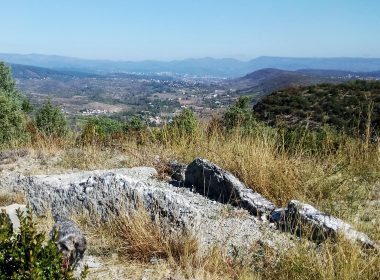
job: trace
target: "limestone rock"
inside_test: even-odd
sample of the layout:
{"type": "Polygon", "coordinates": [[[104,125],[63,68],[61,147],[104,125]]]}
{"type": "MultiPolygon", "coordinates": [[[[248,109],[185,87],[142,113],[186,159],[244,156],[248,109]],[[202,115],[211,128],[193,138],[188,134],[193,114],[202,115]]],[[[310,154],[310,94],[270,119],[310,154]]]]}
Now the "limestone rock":
{"type": "Polygon", "coordinates": [[[211,200],[186,188],[178,188],[168,183],[159,181],[149,177],[147,173],[154,174],[143,168],[123,170],[81,172],[72,174],[37,176],[27,177],[20,181],[26,193],[27,199],[35,214],[44,216],[48,211],[52,211],[54,217],[59,220],[67,219],[72,215],[83,214],[89,217],[100,217],[106,219],[111,214],[118,214],[123,211],[128,212],[137,207],[139,200],[154,220],[157,217],[166,221],[172,230],[181,229],[193,232],[198,238],[204,249],[215,244],[239,247],[248,245],[259,240],[272,246],[282,247],[289,242],[288,236],[274,229],[267,224],[252,216],[247,211],[232,207],[226,215],[226,205],[211,200]]]}
{"type": "Polygon", "coordinates": [[[373,248],[378,247],[366,234],[357,231],[349,224],[340,219],[322,212],[310,205],[301,202],[297,200],[291,200],[285,209],[278,209],[272,212],[271,219],[279,224],[284,229],[291,231],[302,231],[302,229],[306,227],[307,229],[312,231],[312,239],[322,241],[328,236],[336,237],[338,234],[342,234],[346,239],[360,243],[367,247],[373,248]]]}
{"type": "Polygon", "coordinates": [[[233,175],[229,172],[224,170],[210,161],[200,158],[196,158],[187,168],[185,178],[186,176],[185,184],[189,186],[193,186],[197,192],[211,199],[214,199],[223,203],[230,203],[233,205],[237,205],[247,210],[254,215],[268,214],[274,210],[275,206],[269,201],[259,194],[248,188],[233,175]]]}

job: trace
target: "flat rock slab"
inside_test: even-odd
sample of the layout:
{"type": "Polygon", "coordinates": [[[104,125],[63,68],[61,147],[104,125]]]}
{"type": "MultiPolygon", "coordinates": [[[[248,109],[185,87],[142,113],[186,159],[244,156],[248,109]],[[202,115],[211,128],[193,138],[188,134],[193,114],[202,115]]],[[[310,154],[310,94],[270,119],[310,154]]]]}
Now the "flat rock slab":
{"type": "Polygon", "coordinates": [[[248,211],[225,205],[207,198],[186,188],[178,188],[168,183],[151,178],[157,173],[151,169],[139,168],[106,171],[96,171],[59,175],[34,176],[24,178],[19,182],[24,188],[28,202],[37,215],[45,215],[47,211],[52,211],[53,216],[64,218],[79,214],[87,215],[91,218],[95,216],[106,219],[110,214],[115,215],[135,209],[140,201],[152,218],[157,216],[166,220],[174,228],[181,228],[191,231],[197,235],[202,244],[209,245],[219,243],[225,245],[233,245],[237,247],[246,247],[256,241],[280,248],[289,242],[289,237],[273,228],[270,224],[260,221],[255,217],[251,216],[248,211]]]}

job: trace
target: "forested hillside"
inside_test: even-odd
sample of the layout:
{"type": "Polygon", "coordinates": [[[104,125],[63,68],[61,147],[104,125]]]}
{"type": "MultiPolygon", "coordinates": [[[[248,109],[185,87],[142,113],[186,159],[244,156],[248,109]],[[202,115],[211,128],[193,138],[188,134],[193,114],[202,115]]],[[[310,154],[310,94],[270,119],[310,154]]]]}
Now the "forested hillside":
{"type": "Polygon", "coordinates": [[[380,130],[380,82],[358,80],[336,85],[328,84],[320,84],[315,86],[301,87],[292,87],[282,90],[276,91],[260,100],[254,107],[255,116],[260,120],[264,121],[272,125],[278,125],[280,124],[292,127],[300,125],[306,125],[311,128],[319,128],[327,124],[332,127],[352,133],[356,133],[364,134],[369,127],[373,131],[378,133],[380,130]]]}

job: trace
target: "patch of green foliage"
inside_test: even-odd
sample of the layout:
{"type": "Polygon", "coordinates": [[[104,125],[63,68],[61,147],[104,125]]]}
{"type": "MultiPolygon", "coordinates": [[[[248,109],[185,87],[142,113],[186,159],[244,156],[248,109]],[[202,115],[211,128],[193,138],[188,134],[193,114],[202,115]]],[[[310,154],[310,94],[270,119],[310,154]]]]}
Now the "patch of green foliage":
{"type": "Polygon", "coordinates": [[[306,126],[298,125],[299,126],[291,127],[281,126],[276,129],[277,133],[279,146],[286,151],[291,154],[296,154],[302,151],[302,153],[310,155],[323,153],[328,154],[331,152],[337,151],[340,145],[344,144],[348,139],[348,135],[343,132],[339,132],[329,126],[324,126],[320,128],[316,129],[310,129],[306,126]]]}
{"type": "Polygon", "coordinates": [[[327,125],[313,129],[305,125],[301,124],[290,126],[286,123],[282,122],[278,122],[276,128],[272,128],[262,121],[257,121],[251,106],[251,98],[247,96],[244,96],[239,98],[236,102],[227,109],[220,122],[225,130],[228,132],[238,129],[240,134],[241,133],[246,136],[260,137],[260,135],[270,135],[271,138],[276,140],[277,146],[281,149],[290,153],[296,153],[301,151],[305,154],[316,154],[322,151],[329,152],[337,150],[340,144],[344,142],[347,138],[347,135],[343,132],[339,132],[335,129],[327,125]]]}
{"type": "Polygon", "coordinates": [[[144,130],[146,127],[146,125],[141,118],[137,116],[133,116],[129,121],[124,124],[124,130],[127,132],[138,132],[144,130]]]}
{"type": "MultiPolygon", "coordinates": [[[[45,235],[37,231],[36,226],[33,220],[31,211],[29,210],[26,216],[20,211],[16,213],[20,221],[20,226],[19,233],[14,233],[10,222],[5,212],[0,214],[0,280],[7,279],[27,280],[31,279],[44,280],[52,279],[63,280],[77,279],[72,276],[72,271],[63,269],[63,259],[62,254],[58,251],[54,240],[45,241],[45,235]]],[[[87,270],[84,271],[79,279],[85,279],[87,270]]]]}
{"type": "Polygon", "coordinates": [[[230,131],[239,126],[244,132],[250,132],[256,127],[257,123],[254,117],[251,104],[252,102],[252,98],[248,96],[243,96],[238,98],[234,105],[229,107],[227,111],[223,117],[223,124],[227,131],[230,131]]]}
{"type": "Polygon", "coordinates": [[[106,117],[90,117],[86,122],[83,128],[81,136],[81,141],[84,143],[88,143],[100,141],[104,141],[112,137],[121,136],[124,132],[125,127],[122,122],[106,117]]]}
{"type": "Polygon", "coordinates": [[[195,133],[196,130],[199,124],[198,120],[194,112],[187,108],[186,108],[181,111],[181,113],[175,116],[170,124],[169,124],[168,128],[176,133],[181,137],[186,136],[190,136],[195,133]]]}
{"type": "Polygon", "coordinates": [[[48,136],[61,137],[66,135],[68,131],[68,127],[66,118],[60,107],[52,105],[50,98],[49,100],[45,102],[41,108],[37,111],[36,116],[36,125],[39,130],[48,136]]]}
{"type": "Polygon", "coordinates": [[[128,121],[123,122],[117,119],[101,116],[99,117],[92,117],[87,119],[82,130],[81,139],[82,143],[106,142],[108,140],[116,139],[120,137],[129,133],[135,133],[144,130],[146,126],[144,122],[138,117],[133,117],[128,121]]]}

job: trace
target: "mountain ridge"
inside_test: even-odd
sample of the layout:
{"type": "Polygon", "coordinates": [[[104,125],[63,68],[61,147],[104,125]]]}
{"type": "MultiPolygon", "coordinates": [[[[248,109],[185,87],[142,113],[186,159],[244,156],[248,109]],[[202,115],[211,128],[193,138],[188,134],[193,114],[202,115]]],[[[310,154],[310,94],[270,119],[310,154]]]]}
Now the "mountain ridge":
{"type": "Polygon", "coordinates": [[[213,58],[209,57],[199,58],[191,58],[182,60],[162,61],[154,60],[132,61],[98,60],[85,59],[55,55],[27,54],[18,54],[0,53],[0,59],[13,64],[19,64],[43,67],[59,70],[94,73],[97,74],[118,72],[141,73],[149,74],[163,72],[171,72],[186,75],[226,77],[239,77],[259,69],[268,68],[275,68],[283,70],[318,69],[351,71],[354,72],[361,72],[380,71],[380,58],[341,57],[321,58],[262,56],[246,61],[230,58],[213,58]]]}

